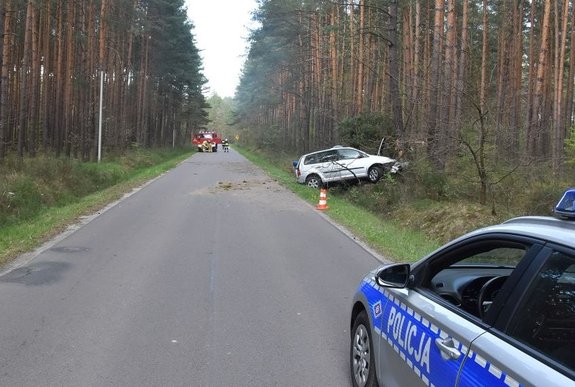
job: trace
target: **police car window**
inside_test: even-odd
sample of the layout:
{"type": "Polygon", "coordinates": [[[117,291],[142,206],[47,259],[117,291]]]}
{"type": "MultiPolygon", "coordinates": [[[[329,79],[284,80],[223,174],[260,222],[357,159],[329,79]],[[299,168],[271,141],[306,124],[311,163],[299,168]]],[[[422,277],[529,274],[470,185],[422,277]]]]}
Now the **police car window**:
{"type": "Polygon", "coordinates": [[[575,372],[575,258],[556,251],[537,275],[525,295],[509,325],[508,334],[523,343],[535,350],[542,353],[575,372]]]}
{"type": "Polygon", "coordinates": [[[507,247],[501,247],[478,253],[455,263],[454,266],[460,265],[499,265],[515,267],[523,257],[525,253],[525,248],[507,247]]]}
{"type": "Polygon", "coordinates": [[[496,243],[480,243],[457,250],[430,265],[429,282],[423,285],[451,304],[456,306],[466,313],[482,319],[493,303],[504,283],[524,256],[528,248],[520,244],[500,245],[496,243]]]}

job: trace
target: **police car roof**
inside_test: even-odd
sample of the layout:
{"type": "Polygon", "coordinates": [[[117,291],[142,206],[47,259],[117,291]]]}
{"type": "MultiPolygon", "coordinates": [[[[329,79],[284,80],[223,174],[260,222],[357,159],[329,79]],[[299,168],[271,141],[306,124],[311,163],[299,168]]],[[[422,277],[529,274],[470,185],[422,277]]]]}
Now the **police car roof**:
{"type": "Polygon", "coordinates": [[[424,262],[431,256],[449,247],[471,238],[484,235],[505,234],[524,236],[542,240],[546,242],[552,242],[566,246],[575,247],[575,221],[562,220],[554,217],[532,216],[524,216],[510,219],[502,223],[477,229],[452,240],[422,258],[413,264],[414,267],[418,266],[424,262]]]}
{"type": "Polygon", "coordinates": [[[511,219],[497,225],[487,227],[477,231],[480,233],[484,231],[509,233],[522,235],[570,246],[575,247],[575,221],[565,220],[552,217],[538,216],[525,216],[511,219]]]}

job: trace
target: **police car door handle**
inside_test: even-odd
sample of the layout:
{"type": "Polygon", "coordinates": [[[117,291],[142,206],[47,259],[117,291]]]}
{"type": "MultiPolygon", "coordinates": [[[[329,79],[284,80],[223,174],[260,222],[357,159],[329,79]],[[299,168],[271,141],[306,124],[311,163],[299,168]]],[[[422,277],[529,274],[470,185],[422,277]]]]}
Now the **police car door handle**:
{"type": "Polygon", "coordinates": [[[455,344],[452,338],[440,339],[442,338],[436,338],[435,341],[436,345],[439,347],[443,360],[447,360],[451,359],[456,360],[461,356],[461,352],[455,348],[455,344]]]}

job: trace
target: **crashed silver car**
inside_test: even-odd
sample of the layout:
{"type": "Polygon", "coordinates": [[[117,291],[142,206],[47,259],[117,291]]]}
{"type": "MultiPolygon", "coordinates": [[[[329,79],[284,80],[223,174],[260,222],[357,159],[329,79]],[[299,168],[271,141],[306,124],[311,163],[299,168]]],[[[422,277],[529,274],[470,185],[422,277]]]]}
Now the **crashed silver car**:
{"type": "Polygon", "coordinates": [[[314,188],[325,186],[330,183],[348,180],[354,180],[366,179],[373,183],[377,182],[383,177],[385,173],[392,173],[396,172],[401,168],[401,164],[394,159],[383,156],[370,155],[360,150],[351,147],[335,146],[335,147],[303,155],[297,162],[294,162],[294,170],[296,177],[298,183],[305,184],[314,188]]]}

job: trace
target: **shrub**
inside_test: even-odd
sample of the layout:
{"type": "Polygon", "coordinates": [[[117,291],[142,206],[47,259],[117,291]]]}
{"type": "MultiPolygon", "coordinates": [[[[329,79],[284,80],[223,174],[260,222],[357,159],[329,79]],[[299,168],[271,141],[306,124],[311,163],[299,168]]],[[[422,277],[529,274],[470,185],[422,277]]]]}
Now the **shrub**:
{"type": "Polygon", "coordinates": [[[49,206],[57,206],[69,204],[85,196],[112,186],[126,179],[135,174],[140,170],[159,164],[166,160],[175,158],[178,154],[187,153],[183,148],[174,150],[137,150],[118,157],[114,160],[103,163],[85,162],[64,158],[54,158],[43,156],[18,161],[13,158],[8,158],[0,170],[0,227],[14,223],[28,220],[36,216],[45,208],[49,206]]]}
{"type": "Polygon", "coordinates": [[[393,139],[395,136],[395,130],[392,120],[388,117],[379,113],[362,113],[355,117],[351,117],[343,120],[339,126],[341,139],[344,144],[361,149],[369,153],[376,154],[378,150],[382,138],[387,138],[389,143],[393,143],[393,139]]]}

